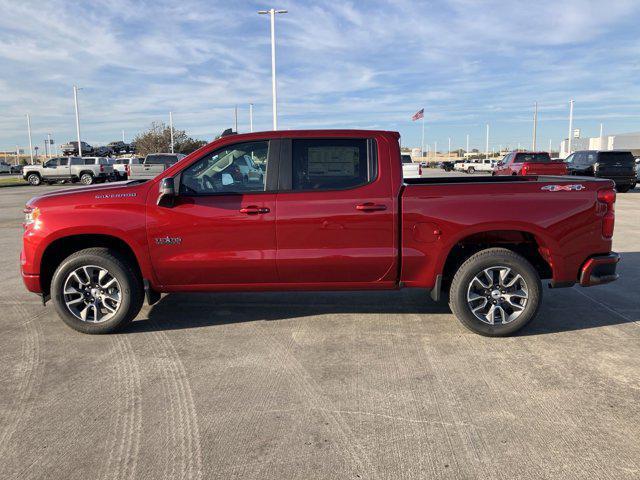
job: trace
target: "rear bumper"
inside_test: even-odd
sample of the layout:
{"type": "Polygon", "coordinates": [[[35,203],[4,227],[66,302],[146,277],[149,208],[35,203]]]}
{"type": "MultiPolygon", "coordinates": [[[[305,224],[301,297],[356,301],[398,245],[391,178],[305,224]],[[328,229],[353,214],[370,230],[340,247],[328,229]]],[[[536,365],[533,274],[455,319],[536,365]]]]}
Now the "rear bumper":
{"type": "Polygon", "coordinates": [[[603,284],[615,281],[619,277],[615,270],[620,259],[620,255],[614,252],[605,255],[594,256],[588,259],[581,268],[579,280],[580,285],[585,287],[603,284]]]}

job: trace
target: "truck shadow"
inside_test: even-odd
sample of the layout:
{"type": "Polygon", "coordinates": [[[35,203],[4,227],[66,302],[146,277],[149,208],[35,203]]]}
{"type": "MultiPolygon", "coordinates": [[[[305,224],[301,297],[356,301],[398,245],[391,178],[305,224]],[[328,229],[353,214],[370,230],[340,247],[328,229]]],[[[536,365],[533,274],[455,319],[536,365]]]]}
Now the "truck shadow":
{"type": "MultiPolygon", "coordinates": [[[[262,292],[166,294],[158,303],[147,310],[147,318],[135,322],[122,333],[135,333],[162,330],[177,330],[246,322],[283,320],[322,315],[355,314],[415,314],[424,315],[424,322],[429,321],[428,315],[451,314],[447,301],[435,304],[424,290],[408,289],[397,291],[338,292],[262,292]]],[[[620,279],[614,283],[592,288],[575,287],[568,289],[548,290],[545,286],[543,303],[536,319],[519,332],[518,336],[544,335],[553,333],[589,329],[631,323],[640,322],[640,298],[632,294],[640,283],[640,253],[636,252],[622,254],[622,260],[619,266],[620,279]]]]}

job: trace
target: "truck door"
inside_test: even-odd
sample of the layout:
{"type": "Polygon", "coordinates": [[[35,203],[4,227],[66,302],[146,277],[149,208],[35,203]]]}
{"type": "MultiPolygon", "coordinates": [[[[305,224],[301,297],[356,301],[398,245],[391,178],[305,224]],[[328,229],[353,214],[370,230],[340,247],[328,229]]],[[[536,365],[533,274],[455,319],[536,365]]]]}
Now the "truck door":
{"type": "Polygon", "coordinates": [[[68,157],[63,157],[58,159],[58,163],[56,167],[55,166],[55,171],[54,175],[55,179],[66,179],[70,178],[70,166],[68,157]]]}
{"type": "Polygon", "coordinates": [[[275,221],[276,209],[276,195],[268,181],[272,166],[277,163],[271,160],[279,149],[271,145],[274,141],[252,141],[221,147],[187,166],[177,177],[178,195],[172,206],[157,206],[157,191],[151,191],[147,200],[147,239],[154,270],[161,284],[169,286],[234,285],[277,282],[275,259],[276,255],[275,221]],[[266,165],[266,176],[247,182],[233,160],[245,154],[266,165]]]}
{"type": "Polygon", "coordinates": [[[397,206],[392,194],[388,145],[381,149],[374,139],[355,138],[294,138],[283,141],[280,168],[280,177],[276,220],[278,277],[282,283],[355,283],[372,284],[376,282],[395,281],[397,260],[395,213],[397,206]]]}

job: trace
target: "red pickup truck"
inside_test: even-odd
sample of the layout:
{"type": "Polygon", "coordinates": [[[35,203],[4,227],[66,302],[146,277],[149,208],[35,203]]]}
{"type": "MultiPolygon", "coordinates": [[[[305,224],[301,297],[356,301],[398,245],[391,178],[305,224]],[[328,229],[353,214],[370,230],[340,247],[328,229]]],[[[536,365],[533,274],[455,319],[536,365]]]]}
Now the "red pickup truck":
{"type": "Polygon", "coordinates": [[[548,152],[521,152],[515,151],[506,155],[496,166],[492,175],[568,175],[567,165],[562,160],[553,161],[548,152]]]}
{"type": "Polygon", "coordinates": [[[347,290],[420,288],[437,301],[445,296],[458,319],[473,332],[500,337],[518,330],[535,316],[542,298],[541,278],[554,287],[587,286],[614,281],[619,256],[611,251],[614,220],[615,189],[611,180],[574,177],[467,177],[403,179],[398,133],[385,131],[322,130],[267,132],[225,136],[186,157],[153,179],[45,193],[26,203],[21,269],[26,288],[52,301],[61,319],[73,328],[86,333],[109,333],[133,321],[145,299],[153,305],[162,293],[190,291],[347,290]],[[265,174],[252,179],[232,175],[237,161],[249,158],[265,174]]]}

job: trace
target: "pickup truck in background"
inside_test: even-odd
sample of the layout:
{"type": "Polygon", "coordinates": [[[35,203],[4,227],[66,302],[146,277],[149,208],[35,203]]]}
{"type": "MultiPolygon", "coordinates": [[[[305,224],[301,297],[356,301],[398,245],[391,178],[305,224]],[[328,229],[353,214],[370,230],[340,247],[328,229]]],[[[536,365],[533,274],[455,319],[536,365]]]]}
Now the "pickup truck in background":
{"type": "MultiPolygon", "coordinates": [[[[60,146],[61,151],[64,155],[71,156],[79,156],[78,147],[78,141],[72,141],[67,143],[60,146]]],[[[81,142],[82,154],[85,155],[89,155],[94,152],[94,148],[90,145],[83,141],[81,142]]]]}
{"type": "Polygon", "coordinates": [[[535,317],[542,299],[542,280],[556,288],[574,285],[590,286],[615,281],[618,255],[611,251],[616,193],[612,180],[563,176],[403,178],[398,132],[358,130],[282,131],[225,136],[198,150],[153,179],[46,193],[26,203],[20,270],[27,289],[53,301],[59,317],[72,328],[88,333],[107,333],[123,327],[136,317],[145,297],[150,305],[158,301],[161,293],[199,291],[384,290],[408,287],[420,289],[437,301],[447,297],[452,311],[465,327],[481,335],[502,336],[516,332],[535,317]],[[266,174],[257,182],[238,178],[235,159],[247,156],[264,160],[266,174]]]}
{"type": "Polygon", "coordinates": [[[36,186],[45,183],[52,184],[61,181],[79,182],[85,185],[90,185],[94,183],[102,183],[109,179],[112,173],[112,168],[106,159],[98,160],[94,157],[81,158],[79,157],[57,157],[49,160],[42,164],[25,165],[22,172],[23,178],[32,185],[36,186]]]}
{"type": "Polygon", "coordinates": [[[186,156],[182,154],[162,153],[154,153],[146,156],[143,162],[138,164],[134,163],[129,165],[128,179],[152,179],[186,156]]]}
{"type": "Polygon", "coordinates": [[[114,173],[116,180],[124,180],[128,179],[130,173],[130,169],[131,165],[139,165],[143,163],[144,159],[137,157],[131,157],[127,158],[116,158],[113,164],[114,173]]]}
{"type": "Polygon", "coordinates": [[[407,154],[401,154],[402,170],[403,178],[420,178],[422,175],[422,168],[421,164],[413,161],[411,156],[407,154]]]}
{"type": "Polygon", "coordinates": [[[477,159],[475,160],[466,161],[454,164],[453,169],[472,174],[479,172],[491,173],[494,168],[496,163],[495,160],[487,159],[477,159]]]}
{"type": "Polygon", "coordinates": [[[635,167],[635,159],[630,151],[602,151],[589,150],[575,152],[565,159],[570,175],[590,176],[609,179],[614,181],[618,192],[624,193],[635,187],[637,180],[637,175],[635,167]]]}
{"type": "Polygon", "coordinates": [[[514,151],[506,155],[496,166],[492,175],[567,175],[567,167],[563,161],[559,160],[553,161],[548,152],[526,152],[514,151]]]}

